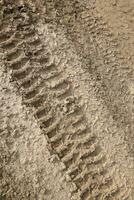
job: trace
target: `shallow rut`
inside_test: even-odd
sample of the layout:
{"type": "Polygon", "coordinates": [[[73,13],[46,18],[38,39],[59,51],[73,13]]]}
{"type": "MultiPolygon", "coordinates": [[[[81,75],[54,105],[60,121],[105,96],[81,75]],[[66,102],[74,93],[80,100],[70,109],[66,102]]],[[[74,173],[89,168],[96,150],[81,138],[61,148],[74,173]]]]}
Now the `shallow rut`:
{"type": "Polygon", "coordinates": [[[68,79],[62,68],[60,68],[47,48],[45,41],[47,38],[42,39],[35,28],[37,22],[36,15],[32,15],[32,9],[24,4],[23,6],[11,6],[3,11],[3,19],[0,32],[0,46],[3,52],[5,66],[12,71],[13,80],[17,83],[23,98],[23,102],[28,106],[33,107],[35,117],[41,129],[43,134],[45,134],[49,144],[53,153],[58,155],[58,157],[64,164],[64,170],[69,176],[71,181],[75,184],[76,188],[72,194],[79,193],[80,199],[83,200],[117,199],[124,200],[129,199],[129,195],[125,188],[125,187],[115,184],[112,176],[112,165],[107,164],[107,158],[103,153],[96,135],[92,134],[86,119],[83,108],[79,103],[79,97],[77,97],[73,90],[72,84],[68,79]],[[8,23],[9,18],[12,22],[12,24],[8,23]]]}

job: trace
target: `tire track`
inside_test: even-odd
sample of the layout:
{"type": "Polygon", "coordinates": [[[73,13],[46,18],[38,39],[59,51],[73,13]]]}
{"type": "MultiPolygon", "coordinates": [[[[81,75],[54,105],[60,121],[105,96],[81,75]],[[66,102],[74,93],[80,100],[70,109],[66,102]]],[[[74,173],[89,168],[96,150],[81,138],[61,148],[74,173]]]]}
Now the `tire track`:
{"type": "MultiPolygon", "coordinates": [[[[29,12],[25,12],[26,14],[24,18],[23,8],[27,10],[27,8],[23,7],[22,12],[20,9],[16,17],[15,22],[16,26],[14,31],[5,36],[3,30],[3,36],[1,33],[1,40],[0,44],[5,56],[5,65],[12,70],[12,76],[19,86],[23,96],[23,101],[27,106],[31,106],[35,109],[34,114],[42,131],[46,136],[51,146],[51,150],[58,155],[59,159],[65,164],[65,172],[69,174],[71,181],[75,184],[77,189],[73,192],[79,192],[81,200],[94,199],[125,199],[122,195],[126,192],[123,187],[116,186],[112,178],[112,170],[107,170],[113,166],[108,166],[106,157],[103,153],[96,136],[92,134],[88,125],[86,118],[83,113],[83,108],[79,104],[79,99],[75,96],[71,84],[62,70],[61,71],[52,58],[51,53],[45,47],[45,41],[42,41],[39,36],[31,22],[29,12]],[[64,111],[63,106],[66,108],[64,111]],[[23,20],[21,22],[21,16],[23,20]]],[[[128,198],[127,194],[126,199],[128,198]]]]}

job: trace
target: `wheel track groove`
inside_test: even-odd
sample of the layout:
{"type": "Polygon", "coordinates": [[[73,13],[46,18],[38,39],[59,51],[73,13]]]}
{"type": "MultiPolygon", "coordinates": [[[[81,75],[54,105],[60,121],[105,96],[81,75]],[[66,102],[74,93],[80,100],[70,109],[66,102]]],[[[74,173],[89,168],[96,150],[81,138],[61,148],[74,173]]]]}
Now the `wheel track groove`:
{"type": "MultiPolygon", "coordinates": [[[[97,196],[102,197],[105,193],[104,189],[94,193],[90,192],[96,188],[93,181],[89,182],[91,177],[93,180],[93,175],[90,170],[90,166],[97,167],[103,171],[103,166],[106,161],[105,157],[102,152],[100,147],[94,136],[91,135],[90,129],[87,124],[85,116],[81,115],[83,112],[83,108],[78,106],[79,107],[80,115],[75,111],[70,114],[59,112],[58,105],[54,105],[54,99],[60,100],[61,104],[66,99],[74,96],[72,87],[68,79],[64,76],[64,72],[59,71],[58,67],[52,62],[49,54],[47,53],[42,44],[43,42],[40,38],[36,36],[36,31],[29,24],[24,22],[19,24],[17,32],[21,31],[20,37],[18,33],[17,41],[15,37],[16,33],[12,31],[5,36],[3,31],[3,35],[0,36],[0,44],[5,56],[5,63],[8,68],[12,69],[12,75],[22,89],[23,99],[24,103],[35,108],[34,114],[42,131],[47,137],[53,151],[58,155],[60,159],[65,165],[67,174],[70,174],[71,179],[77,186],[77,192],[79,192],[81,200],[85,200],[97,198],[97,196]],[[68,125],[63,128],[64,121],[68,121],[68,125]],[[39,69],[34,68],[35,63],[39,65],[39,69]],[[21,48],[22,44],[25,45],[26,51],[21,48]],[[80,184],[80,179],[82,179],[82,184],[80,184]],[[88,174],[90,174],[90,178],[88,178],[88,174]],[[84,172],[86,168],[88,171],[84,172]],[[4,50],[8,50],[8,53],[4,50]],[[49,94],[51,98],[48,98],[49,94]],[[46,106],[47,101],[48,105],[46,106]]],[[[120,188],[114,191],[111,190],[112,184],[108,185],[108,180],[106,176],[103,176],[106,187],[106,195],[114,200],[115,196],[120,195],[120,188]]],[[[98,183],[96,178],[95,180],[101,189],[103,183],[99,182],[98,183]]],[[[77,104],[75,101],[70,104],[77,104]]],[[[109,180],[112,180],[112,176],[109,180]]]]}

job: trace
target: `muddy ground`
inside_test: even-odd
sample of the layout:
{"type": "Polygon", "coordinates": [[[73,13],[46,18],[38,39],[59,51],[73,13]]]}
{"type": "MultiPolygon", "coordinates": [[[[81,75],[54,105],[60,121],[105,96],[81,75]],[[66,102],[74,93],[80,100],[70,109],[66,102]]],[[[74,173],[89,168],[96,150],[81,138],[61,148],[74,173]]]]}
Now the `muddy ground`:
{"type": "Polygon", "coordinates": [[[133,68],[134,62],[134,4],[132,0],[127,1],[119,0],[85,0],[81,1],[71,0],[63,1],[55,0],[17,1],[1,0],[0,5],[0,127],[0,200],[79,200],[134,200],[134,106],[134,72],[133,68]]]}

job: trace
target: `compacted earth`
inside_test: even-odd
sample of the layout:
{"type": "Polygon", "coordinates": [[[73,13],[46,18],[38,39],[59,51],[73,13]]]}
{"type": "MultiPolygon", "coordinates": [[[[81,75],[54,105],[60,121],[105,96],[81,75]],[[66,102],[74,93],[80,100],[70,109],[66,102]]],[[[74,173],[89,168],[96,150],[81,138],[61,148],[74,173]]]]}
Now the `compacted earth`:
{"type": "Polygon", "coordinates": [[[121,0],[82,0],[26,0],[0,0],[0,7],[0,128],[0,200],[134,200],[134,46],[134,0],[125,1],[121,0]]]}

